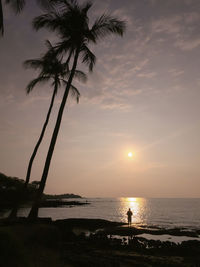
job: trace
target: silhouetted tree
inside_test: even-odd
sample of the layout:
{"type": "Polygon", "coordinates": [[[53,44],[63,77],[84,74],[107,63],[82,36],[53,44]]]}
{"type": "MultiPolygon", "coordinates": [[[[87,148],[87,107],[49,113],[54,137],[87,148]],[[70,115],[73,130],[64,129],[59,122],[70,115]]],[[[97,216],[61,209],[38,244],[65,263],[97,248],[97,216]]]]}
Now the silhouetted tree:
{"type": "MultiPolygon", "coordinates": [[[[20,13],[23,9],[26,3],[26,1],[24,0],[5,0],[4,3],[5,5],[9,5],[16,14],[20,13]]],[[[3,0],[0,0],[0,32],[2,36],[4,32],[4,24],[3,7],[3,0]]],[[[53,0],[37,0],[38,4],[43,7],[47,8],[51,8],[53,5],[53,0]]]]}
{"type": "Polygon", "coordinates": [[[56,45],[55,48],[58,54],[68,55],[67,59],[68,63],[72,58],[72,65],[69,78],[65,90],[58,114],[55,126],[47,155],[39,188],[37,194],[37,198],[33,205],[29,215],[29,219],[33,220],[37,218],[38,214],[38,208],[45,186],[51,161],[57,138],[60,127],[64,109],[68,96],[71,84],[73,80],[79,59],[81,56],[81,61],[87,65],[91,72],[96,61],[96,57],[91,51],[88,46],[89,43],[94,43],[110,34],[116,34],[122,36],[125,29],[125,22],[121,21],[114,17],[104,14],[96,20],[91,28],[89,26],[89,19],[87,14],[92,5],[89,1],[81,5],[75,0],[61,0],[56,2],[59,4],[59,9],[53,11],[35,18],[33,24],[36,30],[45,27],[58,33],[61,39],[56,45]]]}
{"type": "MultiPolygon", "coordinates": [[[[55,96],[59,87],[63,84],[65,86],[67,82],[66,78],[70,77],[69,76],[68,67],[66,63],[62,63],[57,57],[55,53],[55,49],[54,49],[49,41],[45,41],[50,51],[44,55],[42,59],[33,59],[25,61],[24,64],[26,67],[30,67],[32,68],[41,70],[41,71],[38,77],[30,82],[27,87],[27,93],[29,94],[35,86],[36,84],[46,82],[53,79],[52,85],[54,89],[53,92],[49,108],[44,125],[43,126],[40,136],[32,154],[29,163],[26,177],[25,181],[25,185],[29,183],[32,165],[33,161],[35,157],[40,144],[43,138],[49,119],[54,102],[55,96]]],[[[71,85],[70,89],[72,94],[76,99],[78,104],[80,95],[78,89],[71,85]]],[[[87,77],[83,72],[76,70],[75,74],[76,78],[80,79],[82,81],[86,81],[87,77]]]]}
{"type": "MultiPolygon", "coordinates": [[[[28,60],[24,62],[25,67],[30,67],[37,70],[40,70],[39,76],[31,81],[28,85],[26,89],[27,93],[29,94],[37,84],[41,83],[48,82],[52,79],[53,92],[50,104],[44,124],[38,140],[35,146],[32,154],[29,161],[26,177],[24,185],[24,189],[19,200],[23,198],[23,194],[25,193],[27,186],[30,180],[32,165],[36,155],[45,133],[49,120],[52,109],[57,91],[59,87],[63,84],[65,86],[67,82],[65,79],[69,77],[68,67],[66,67],[66,63],[62,63],[57,57],[55,53],[54,49],[49,41],[46,41],[46,45],[48,46],[49,50],[42,58],[38,59],[34,59],[28,60]]],[[[78,104],[80,94],[78,90],[71,84],[70,91],[71,89],[72,96],[76,97],[77,102],[78,104]]],[[[19,205],[19,201],[16,201],[15,205],[13,208],[9,217],[12,218],[16,217],[19,205]]],[[[75,76],[83,81],[86,81],[86,76],[83,72],[76,70],[75,76]]]]}
{"type": "MultiPolygon", "coordinates": [[[[7,176],[4,174],[0,173],[0,211],[5,209],[9,209],[13,207],[16,202],[16,199],[19,199],[19,193],[22,192],[24,185],[25,181],[16,177],[11,177],[7,176]]],[[[35,194],[38,187],[38,182],[34,181],[27,186],[26,194],[24,194],[23,199],[23,203],[34,199],[35,194]]]]}

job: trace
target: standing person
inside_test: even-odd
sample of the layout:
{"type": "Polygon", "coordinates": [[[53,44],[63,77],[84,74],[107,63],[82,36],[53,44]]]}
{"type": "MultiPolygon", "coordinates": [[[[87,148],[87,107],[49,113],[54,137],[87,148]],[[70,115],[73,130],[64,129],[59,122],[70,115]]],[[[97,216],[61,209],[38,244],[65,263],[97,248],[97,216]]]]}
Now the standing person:
{"type": "Polygon", "coordinates": [[[130,208],[129,209],[127,212],[128,226],[131,226],[132,218],[133,213],[132,212],[130,208]]]}

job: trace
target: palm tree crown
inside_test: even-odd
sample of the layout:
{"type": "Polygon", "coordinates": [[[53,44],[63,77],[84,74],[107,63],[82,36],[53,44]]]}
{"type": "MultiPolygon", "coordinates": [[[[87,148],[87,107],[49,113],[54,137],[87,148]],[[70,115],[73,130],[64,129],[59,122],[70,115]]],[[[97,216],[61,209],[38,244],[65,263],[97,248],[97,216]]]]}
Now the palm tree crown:
{"type": "Polygon", "coordinates": [[[110,34],[116,34],[122,36],[124,32],[125,28],[125,22],[117,19],[109,15],[104,14],[96,19],[92,27],[89,27],[89,19],[87,14],[92,5],[90,2],[83,3],[82,5],[79,5],[76,0],[56,0],[58,7],[58,9],[35,18],[33,22],[33,27],[37,30],[44,27],[57,32],[60,37],[61,41],[56,44],[55,48],[58,54],[68,54],[68,61],[78,48],[80,55],[81,53],[82,63],[87,64],[91,72],[96,61],[95,56],[88,47],[88,43],[92,43],[96,44],[99,40],[104,38],[110,34]]]}
{"type": "MultiPolygon", "coordinates": [[[[47,53],[40,58],[38,59],[33,59],[27,60],[24,62],[24,66],[26,67],[35,69],[40,71],[39,76],[28,83],[26,90],[28,94],[32,91],[36,84],[49,81],[51,79],[53,80],[52,85],[55,86],[56,84],[56,92],[54,93],[57,93],[57,89],[62,85],[60,84],[66,85],[67,81],[66,79],[69,77],[70,73],[67,64],[62,62],[62,59],[59,59],[56,54],[54,48],[51,43],[47,39],[46,44],[46,45],[49,49],[47,53]]],[[[84,72],[77,70],[76,69],[75,76],[80,81],[84,82],[88,79],[84,72]]],[[[78,103],[80,95],[80,94],[77,88],[72,85],[71,84],[71,88],[70,88],[72,96],[75,96],[77,100],[78,103]]]]}

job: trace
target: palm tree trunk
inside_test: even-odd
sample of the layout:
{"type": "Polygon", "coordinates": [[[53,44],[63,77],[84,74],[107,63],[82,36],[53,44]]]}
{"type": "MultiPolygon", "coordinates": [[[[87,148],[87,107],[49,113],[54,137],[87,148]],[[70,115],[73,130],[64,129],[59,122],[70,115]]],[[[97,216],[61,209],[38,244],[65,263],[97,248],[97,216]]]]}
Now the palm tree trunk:
{"type": "Polygon", "coordinates": [[[28,217],[31,221],[37,219],[38,215],[39,204],[44,190],[48,174],[51,161],[55,146],[57,138],[61,123],[63,113],[68,96],[71,85],[77,65],[79,53],[79,48],[77,48],[76,53],[74,59],[72,70],[64,93],[63,97],[58,114],[57,119],[54,130],[52,136],[51,141],[47,155],[45,164],[42,176],[40,183],[39,189],[38,189],[35,202],[34,202],[28,217]]]}
{"type": "Polygon", "coordinates": [[[55,85],[51,101],[50,105],[45,122],[43,126],[41,134],[35,147],[30,159],[28,167],[27,172],[25,183],[25,189],[30,180],[30,176],[33,162],[36,155],[39,147],[41,143],[44,136],[44,134],[46,130],[47,124],[48,126],[49,118],[51,113],[55,98],[55,96],[57,92],[58,86],[57,82],[55,82],[55,85]]]}
{"type": "Polygon", "coordinates": [[[0,0],[0,31],[2,36],[4,32],[4,22],[3,19],[4,21],[3,16],[3,11],[2,0],[0,0]]]}
{"type": "Polygon", "coordinates": [[[34,149],[30,159],[29,162],[27,171],[26,178],[24,185],[22,189],[22,192],[19,192],[19,195],[17,200],[9,216],[10,219],[13,219],[17,217],[17,212],[19,208],[21,200],[23,200],[23,198],[25,195],[27,188],[28,184],[30,180],[31,171],[33,162],[37,153],[39,147],[41,143],[44,136],[45,131],[49,121],[50,116],[54,102],[58,87],[57,81],[55,81],[55,85],[49,108],[44,125],[43,126],[41,133],[34,149]]]}

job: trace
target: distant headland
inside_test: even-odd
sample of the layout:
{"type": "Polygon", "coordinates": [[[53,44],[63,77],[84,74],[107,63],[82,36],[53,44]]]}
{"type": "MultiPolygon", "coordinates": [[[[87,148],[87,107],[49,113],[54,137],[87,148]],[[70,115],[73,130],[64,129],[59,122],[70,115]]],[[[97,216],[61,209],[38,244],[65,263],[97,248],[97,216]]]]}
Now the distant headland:
{"type": "Polygon", "coordinates": [[[62,194],[54,195],[48,194],[44,194],[47,199],[60,199],[75,198],[82,198],[82,196],[71,193],[70,194],[68,193],[66,194],[62,194]]]}

